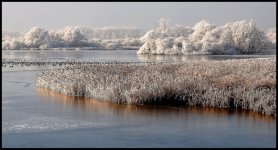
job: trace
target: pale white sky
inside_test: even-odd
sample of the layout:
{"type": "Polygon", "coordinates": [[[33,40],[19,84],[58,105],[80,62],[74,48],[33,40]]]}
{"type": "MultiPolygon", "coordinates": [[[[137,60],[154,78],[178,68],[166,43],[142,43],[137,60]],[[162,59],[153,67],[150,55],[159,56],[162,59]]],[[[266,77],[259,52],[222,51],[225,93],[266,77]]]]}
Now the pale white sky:
{"type": "Polygon", "coordinates": [[[159,19],[163,17],[169,19],[171,24],[179,24],[193,26],[197,21],[206,20],[217,25],[221,25],[227,22],[245,19],[249,20],[252,19],[256,22],[258,27],[264,30],[275,27],[276,25],[276,2],[2,2],[2,30],[6,30],[24,32],[35,26],[39,26],[48,29],[59,29],[69,25],[85,25],[90,27],[113,26],[135,26],[147,30],[156,26],[159,19]]]}

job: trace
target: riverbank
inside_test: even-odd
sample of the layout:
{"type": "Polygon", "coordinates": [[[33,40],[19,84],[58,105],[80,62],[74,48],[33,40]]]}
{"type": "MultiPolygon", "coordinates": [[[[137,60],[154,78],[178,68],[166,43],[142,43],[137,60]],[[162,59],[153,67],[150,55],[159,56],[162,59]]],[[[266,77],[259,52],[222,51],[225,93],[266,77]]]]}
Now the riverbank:
{"type": "Polygon", "coordinates": [[[38,76],[37,83],[37,87],[47,88],[66,95],[83,96],[118,103],[152,105],[190,106],[197,106],[223,108],[236,110],[243,109],[251,110],[269,115],[276,115],[276,59],[272,58],[270,59],[230,60],[224,61],[188,61],[177,64],[173,63],[165,64],[84,64],[66,65],[62,66],[57,69],[43,71],[38,76]]]}

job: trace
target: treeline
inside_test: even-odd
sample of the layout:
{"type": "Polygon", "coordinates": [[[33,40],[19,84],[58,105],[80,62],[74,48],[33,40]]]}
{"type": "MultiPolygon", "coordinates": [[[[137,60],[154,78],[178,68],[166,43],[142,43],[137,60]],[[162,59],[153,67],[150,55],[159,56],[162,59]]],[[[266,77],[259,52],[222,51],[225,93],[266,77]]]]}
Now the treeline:
{"type": "Polygon", "coordinates": [[[194,27],[188,27],[179,25],[173,26],[169,26],[169,20],[161,19],[157,28],[149,31],[141,38],[141,42],[144,43],[137,53],[140,54],[177,54],[181,55],[186,54],[246,54],[266,52],[267,50],[276,48],[276,29],[271,29],[267,33],[256,27],[255,21],[247,21],[245,20],[227,23],[221,26],[217,26],[206,21],[202,21],[197,23],[194,27]]]}
{"type": "Polygon", "coordinates": [[[46,29],[39,27],[35,27],[26,33],[22,34],[14,32],[8,32],[4,31],[2,34],[2,49],[25,49],[70,48],[83,48],[90,47],[101,49],[115,49],[127,47],[141,47],[136,54],[173,54],[177,55],[190,54],[244,54],[263,53],[270,52],[271,49],[276,49],[276,28],[270,29],[269,31],[265,32],[257,27],[254,21],[248,21],[244,20],[227,23],[221,26],[217,26],[206,21],[201,21],[196,24],[193,27],[181,25],[170,25],[169,20],[161,19],[158,27],[147,32],[135,27],[114,27],[90,28],[83,26],[69,26],[57,31],[49,31],[46,29]]]}
{"type": "Polygon", "coordinates": [[[26,33],[22,34],[14,32],[10,32],[4,31],[2,34],[2,49],[25,49],[36,48],[40,49],[53,48],[66,47],[70,48],[79,47],[85,47],[108,48],[116,48],[120,46],[140,46],[142,45],[139,39],[144,33],[141,29],[134,27],[110,27],[98,28],[94,29],[86,27],[78,27],[68,26],[61,30],[55,31],[49,31],[46,29],[39,27],[35,27],[26,33]]]}

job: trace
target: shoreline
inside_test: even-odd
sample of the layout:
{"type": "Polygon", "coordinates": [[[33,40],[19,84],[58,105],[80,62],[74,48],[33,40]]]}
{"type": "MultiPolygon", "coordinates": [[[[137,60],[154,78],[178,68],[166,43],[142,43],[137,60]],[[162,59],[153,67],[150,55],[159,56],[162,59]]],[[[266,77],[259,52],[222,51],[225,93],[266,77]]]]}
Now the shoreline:
{"type": "Polygon", "coordinates": [[[162,111],[177,110],[186,110],[200,113],[204,113],[214,115],[230,115],[234,114],[241,115],[247,115],[254,116],[259,119],[264,119],[262,120],[270,121],[277,118],[273,115],[265,115],[261,113],[252,111],[250,110],[231,110],[224,108],[203,107],[201,106],[172,106],[150,105],[128,104],[119,104],[108,101],[104,101],[88,97],[74,96],[68,96],[48,89],[42,88],[36,88],[36,91],[38,95],[46,98],[50,97],[54,97],[50,99],[46,99],[44,100],[54,101],[58,103],[72,107],[76,107],[81,106],[86,109],[83,111],[92,111],[95,109],[110,111],[114,109],[122,109],[125,111],[131,112],[138,111],[144,111],[144,112],[148,111],[150,112],[158,110],[162,111]]]}

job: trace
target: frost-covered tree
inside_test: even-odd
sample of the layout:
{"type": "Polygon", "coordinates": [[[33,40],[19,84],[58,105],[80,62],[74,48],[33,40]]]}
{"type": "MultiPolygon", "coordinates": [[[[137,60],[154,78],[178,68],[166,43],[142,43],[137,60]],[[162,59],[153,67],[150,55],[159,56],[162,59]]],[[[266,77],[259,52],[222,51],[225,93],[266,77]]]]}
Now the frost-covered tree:
{"type": "Polygon", "coordinates": [[[173,45],[174,39],[172,38],[159,38],[155,40],[156,50],[157,51],[153,51],[152,54],[160,54],[171,53],[171,49],[173,45]]]}
{"type": "Polygon", "coordinates": [[[46,29],[39,27],[35,27],[33,28],[28,32],[24,35],[24,42],[26,46],[33,48],[38,48],[43,45],[48,43],[47,42],[49,41],[49,37],[48,32],[46,29]]]}
{"type": "MultiPolygon", "coordinates": [[[[253,53],[262,52],[270,48],[270,39],[275,39],[273,34],[275,33],[271,32],[266,36],[264,32],[256,27],[255,21],[247,21],[245,20],[228,23],[222,26],[218,26],[211,24],[206,21],[199,21],[193,28],[182,26],[169,26],[169,22],[162,19],[157,29],[148,31],[143,37],[142,35],[141,41],[143,44],[138,51],[137,54],[204,54],[249,54],[253,53]]],[[[275,43],[277,42],[273,40],[275,43]]]]}
{"type": "Polygon", "coordinates": [[[65,28],[64,29],[62,32],[61,39],[65,42],[67,46],[74,47],[81,45],[82,41],[82,40],[86,40],[83,34],[82,35],[78,27],[73,27],[69,26],[65,28]]]}
{"type": "Polygon", "coordinates": [[[77,26],[73,27],[69,26],[57,31],[47,31],[46,29],[39,27],[35,27],[26,33],[22,35],[18,32],[4,31],[2,33],[2,47],[6,47],[10,50],[13,41],[15,44],[18,40],[18,38],[23,38],[23,44],[19,44],[19,49],[28,48],[38,48],[42,49],[47,48],[57,48],[61,47],[65,48],[70,47],[86,47],[105,48],[108,44],[116,46],[141,46],[142,44],[139,39],[143,34],[144,36],[144,31],[136,27],[109,27],[95,28],[91,28],[84,26],[77,26]],[[112,44],[116,42],[118,44],[112,44]]]}
{"type": "Polygon", "coordinates": [[[132,39],[128,38],[126,39],[124,39],[122,43],[122,45],[127,46],[141,46],[142,44],[140,40],[138,39],[130,38],[132,39]]]}
{"type": "Polygon", "coordinates": [[[16,50],[20,49],[24,47],[24,43],[22,39],[16,38],[7,38],[9,39],[4,39],[6,40],[2,41],[2,49],[9,50],[16,50]]]}
{"type": "Polygon", "coordinates": [[[272,47],[276,48],[276,28],[273,28],[269,30],[266,35],[267,35],[268,40],[274,45],[272,47]]]}
{"type": "Polygon", "coordinates": [[[200,22],[196,24],[193,28],[194,31],[191,35],[190,33],[189,39],[190,41],[197,42],[201,40],[202,40],[202,39],[206,34],[208,32],[215,28],[216,26],[207,22],[208,21],[200,21],[200,22]]]}
{"type": "Polygon", "coordinates": [[[164,18],[161,18],[159,21],[159,28],[157,29],[159,33],[160,32],[166,34],[169,32],[169,27],[170,29],[169,24],[169,20],[164,18]]]}
{"type": "Polygon", "coordinates": [[[62,38],[63,34],[63,32],[49,31],[49,40],[47,44],[46,46],[45,44],[45,47],[52,48],[66,47],[66,43],[65,42],[62,38]]]}
{"type": "Polygon", "coordinates": [[[195,51],[199,52],[197,53],[202,53],[204,54],[208,53],[207,51],[209,48],[211,44],[210,43],[212,42],[206,42],[209,41],[207,40],[212,41],[212,30],[216,28],[216,25],[210,23],[204,20],[199,22],[193,27],[193,31],[194,30],[189,36],[189,39],[188,39],[191,44],[192,42],[192,46],[194,46],[195,51]]]}
{"type": "Polygon", "coordinates": [[[153,30],[148,31],[142,38],[141,36],[140,40],[143,44],[144,43],[140,48],[138,52],[136,53],[139,54],[149,54],[153,52],[151,51],[156,51],[156,46],[155,41],[157,37],[156,34],[157,33],[153,30]]]}
{"type": "Polygon", "coordinates": [[[143,30],[140,29],[136,27],[110,27],[94,28],[90,29],[88,28],[84,28],[83,26],[82,31],[83,32],[87,33],[85,34],[88,38],[89,39],[99,39],[103,40],[114,39],[118,39],[135,38],[139,38],[144,34],[143,30]]]}
{"type": "Polygon", "coordinates": [[[194,30],[193,31],[192,27],[180,25],[176,25],[174,26],[170,26],[169,32],[169,36],[174,37],[181,37],[188,38],[190,34],[192,34],[194,30]]]}
{"type": "Polygon", "coordinates": [[[265,46],[267,40],[264,32],[256,27],[256,25],[254,21],[248,21],[245,20],[241,21],[237,21],[233,23],[228,24],[229,27],[224,28],[224,30],[227,30],[224,36],[228,37],[231,41],[230,41],[232,45],[234,48],[242,53],[251,53],[258,52],[266,48],[266,44],[265,46]]]}

